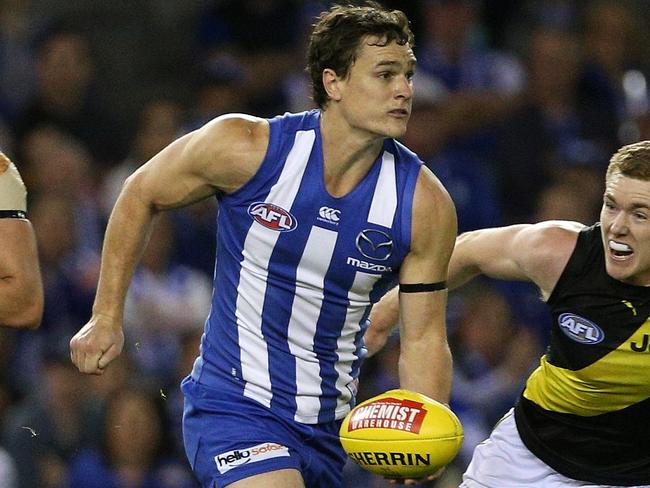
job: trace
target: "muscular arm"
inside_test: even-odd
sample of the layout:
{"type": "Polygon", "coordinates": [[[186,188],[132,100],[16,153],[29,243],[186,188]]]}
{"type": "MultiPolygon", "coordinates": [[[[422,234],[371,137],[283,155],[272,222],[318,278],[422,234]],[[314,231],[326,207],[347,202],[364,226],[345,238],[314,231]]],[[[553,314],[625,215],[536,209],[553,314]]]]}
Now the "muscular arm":
{"type": "Polygon", "coordinates": [[[493,278],[507,280],[530,281],[538,286],[545,298],[549,296],[558,280],[574,248],[578,233],[584,226],[580,223],[561,221],[548,221],[535,224],[523,224],[497,228],[484,229],[465,233],[458,237],[449,268],[449,281],[450,289],[457,288],[480,274],[493,278]]]}
{"type": "MultiPolygon", "coordinates": [[[[484,229],[465,233],[458,237],[449,265],[448,280],[449,289],[455,289],[481,274],[497,279],[525,281],[531,281],[539,287],[544,298],[548,298],[556,284],[574,248],[578,233],[584,226],[580,223],[561,221],[549,221],[536,224],[523,224],[497,228],[484,229]]],[[[366,345],[371,355],[377,352],[384,344],[388,335],[397,322],[401,299],[396,288],[387,293],[373,308],[370,318],[371,326],[366,334],[366,345]]]]}
{"type": "Polygon", "coordinates": [[[26,208],[26,190],[19,173],[15,166],[4,153],[0,150],[0,326],[35,328],[40,324],[43,310],[43,294],[35,235],[30,222],[24,218],[26,208]]]}
{"type": "Polygon", "coordinates": [[[230,192],[239,188],[255,173],[264,156],[268,144],[269,126],[264,120],[244,116],[230,116],[216,119],[202,128],[179,139],[163,150],[128,178],[111,214],[105,235],[99,282],[91,319],[71,341],[73,360],[82,372],[97,374],[120,353],[123,345],[122,323],[125,297],[135,268],[145,246],[152,220],[157,212],[185,206],[215,194],[218,190],[230,192]]]}
{"type": "Polygon", "coordinates": [[[24,219],[0,218],[0,325],[12,327],[37,328],[40,323],[43,309],[43,294],[36,242],[35,236],[30,222],[24,219]]]}
{"type": "MultiPolygon", "coordinates": [[[[446,332],[446,316],[447,290],[429,292],[401,293],[399,306],[401,346],[399,364],[400,387],[423,393],[442,402],[448,402],[451,385],[452,367],[446,332]]],[[[433,283],[447,280],[448,263],[453,247],[457,229],[455,209],[449,196],[440,183],[429,170],[423,167],[419,176],[413,206],[413,225],[411,250],[404,261],[400,273],[400,284],[433,283]]]]}

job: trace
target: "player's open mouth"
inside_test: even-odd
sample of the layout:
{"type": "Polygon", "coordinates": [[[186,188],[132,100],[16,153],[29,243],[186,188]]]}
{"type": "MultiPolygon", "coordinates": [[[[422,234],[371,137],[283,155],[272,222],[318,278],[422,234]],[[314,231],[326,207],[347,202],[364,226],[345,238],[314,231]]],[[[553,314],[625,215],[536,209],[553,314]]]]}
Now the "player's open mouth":
{"type": "Polygon", "coordinates": [[[396,110],[392,110],[388,113],[395,117],[400,118],[404,118],[408,116],[409,114],[408,110],[402,109],[394,109],[396,110]]]}
{"type": "Polygon", "coordinates": [[[632,248],[626,244],[618,242],[613,240],[608,241],[610,253],[613,259],[618,260],[625,260],[629,258],[634,252],[632,248]]]}

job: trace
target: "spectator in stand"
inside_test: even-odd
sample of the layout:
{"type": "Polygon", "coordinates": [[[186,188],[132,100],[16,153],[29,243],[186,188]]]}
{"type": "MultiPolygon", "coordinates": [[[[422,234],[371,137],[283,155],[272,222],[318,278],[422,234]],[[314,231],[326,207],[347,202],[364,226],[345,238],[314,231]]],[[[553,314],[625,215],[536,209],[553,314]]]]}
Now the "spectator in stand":
{"type": "Polygon", "coordinates": [[[0,118],[5,117],[8,121],[13,121],[17,115],[21,113],[25,105],[37,90],[36,75],[36,63],[32,50],[32,43],[43,27],[45,21],[42,11],[34,6],[32,0],[4,0],[0,5],[0,118]]]}
{"type": "Polygon", "coordinates": [[[450,403],[459,416],[465,428],[466,436],[460,456],[455,463],[464,470],[469,462],[475,446],[488,436],[493,426],[510,407],[523,387],[525,375],[531,371],[541,350],[535,330],[516,323],[512,308],[505,295],[492,283],[485,281],[459,295],[458,317],[450,333],[450,343],[454,357],[454,384],[450,403]]]}
{"type": "Polygon", "coordinates": [[[292,70],[298,53],[301,29],[295,27],[301,24],[301,14],[304,3],[297,0],[242,0],[238,1],[214,2],[199,16],[200,20],[198,31],[200,46],[208,58],[215,52],[228,52],[235,56],[243,66],[245,78],[240,87],[249,103],[248,109],[253,113],[269,116],[286,110],[287,104],[282,91],[281,82],[286,73],[292,70]]]}
{"type": "Polygon", "coordinates": [[[98,253],[101,246],[102,219],[97,188],[98,173],[93,159],[86,146],[79,140],[54,125],[39,125],[25,135],[20,151],[25,157],[25,178],[31,194],[35,196],[46,194],[61,196],[72,203],[75,222],[75,239],[80,250],[89,255],[98,253]]]}
{"type": "Polygon", "coordinates": [[[107,405],[104,418],[102,442],[99,448],[85,449],[76,454],[71,462],[69,488],[195,488],[199,486],[184,463],[168,455],[167,449],[170,445],[163,404],[163,398],[140,387],[126,387],[114,392],[107,405]]]}
{"type": "Polygon", "coordinates": [[[608,0],[593,1],[585,12],[584,44],[585,48],[585,68],[582,75],[580,89],[587,100],[593,103],[605,104],[616,117],[618,125],[618,138],[621,143],[637,142],[638,138],[637,129],[633,120],[650,109],[647,74],[642,71],[643,63],[648,60],[644,47],[649,39],[637,21],[636,14],[628,3],[608,0]]]}
{"type": "Polygon", "coordinates": [[[181,130],[183,115],[181,106],[176,102],[166,98],[155,98],[144,104],[139,114],[127,157],[105,175],[103,179],[101,202],[103,213],[107,216],[112,208],[124,182],[129,175],[179,136],[181,130]]]}
{"type": "Polygon", "coordinates": [[[484,10],[489,12],[484,14],[492,17],[501,14],[505,4],[511,3],[508,14],[499,18],[497,24],[501,22],[501,32],[495,32],[494,28],[495,22],[491,19],[487,20],[492,24],[488,29],[498,38],[497,42],[524,57],[526,45],[531,33],[537,30],[546,30],[566,32],[575,32],[581,24],[581,9],[583,5],[589,6],[590,2],[584,2],[577,0],[493,0],[502,4],[501,9],[493,7],[492,2],[483,2],[484,10]]]}
{"type": "Polygon", "coordinates": [[[562,181],[557,181],[546,187],[540,192],[535,213],[535,221],[540,222],[548,220],[569,220],[583,223],[588,222],[593,222],[598,216],[589,201],[585,202],[584,193],[580,191],[580,185],[562,181]]]}
{"type": "Polygon", "coordinates": [[[573,34],[558,31],[538,30],[531,37],[529,53],[529,81],[525,102],[520,108],[502,123],[498,132],[495,158],[498,168],[499,194],[504,206],[504,220],[509,223],[531,220],[540,190],[550,184],[564,154],[589,152],[593,154],[592,159],[606,164],[607,156],[616,139],[616,120],[606,106],[591,102],[587,103],[580,96],[578,83],[582,65],[582,60],[579,39],[573,34]]]}
{"type": "Polygon", "coordinates": [[[246,97],[241,87],[245,82],[244,68],[238,59],[233,55],[225,53],[219,53],[211,56],[203,62],[199,70],[196,89],[189,112],[189,120],[182,132],[187,132],[197,129],[217,116],[229,113],[243,113],[247,111],[247,104],[246,97]]]}
{"type": "Polygon", "coordinates": [[[430,118],[431,136],[439,149],[452,146],[455,151],[462,151],[482,160],[489,155],[491,143],[489,131],[493,124],[511,112],[518,102],[518,97],[524,86],[524,72],[518,60],[510,54],[489,48],[480,38],[479,2],[472,0],[425,0],[423,4],[424,14],[424,25],[423,38],[416,47],[419,65],[415,81],[416,89],[427,90],[432,84],[441,88],[447,97],[442,99],[437,113],[430,118]]]}
{"type": "Polygon", "coordinates": [[[24,137],[36,127],[46,124],[50,124],[82,141],[89,149],[95,161],[102,166],[112,165],[124,156],[124,138],[119,129],[120,125],[115,123],[107,107],[104,107],[94,92],[95,60],[88,41],[79,31],[55,25],[46,31],[36,48],[36,70],[38,82],[38,90],[14,124],[17,141],[20,145],[24,137]]]}
{"type": "Polygon", "coordinates": [[[18,477],[16,464],[15,461],[5,448],[6,439],[2,435],[3,424],[6,419],[13,405],[19,401],[19,394],[18,389],[14,382],[15,380],[12,374],[12,363],[15,335],[9,329],[0,329],[0,479],[5,484],[0,484],[4,488],[17,488],[18,477]]]}
{"type": "Polygon", "coordinates": [[[43,352],[43,360],[38,388],[33,388],[30,395],[13,409],[4,421],[3,438],[7,449],[16,461],[20,488],[58,488],[67,485],[68,462],[77,450],[92,439],[86,438],[87,429],[84,396],[86,378],[81,378],[70,363],[64,340],[50,343],[43,352]],[[59,346],[62,341],[64,347],[59,346]]]}
{"type": "Polygon", "coordinates": [[[403,139],[405,144],[419,154],[426,164],[437,176],[448,190],[455,204],[458,220],[458,228],[460,232],[497,225],[501,222],[501,205],[497,193],[497,184],[488,163],[466,151],[458,150],[454,147],[448,147],[440,151],[437,149],[435,137],[431,137],[431,120],[437,118],[442,109],[437,100],[415,102],[407,131],[403,139]]]}

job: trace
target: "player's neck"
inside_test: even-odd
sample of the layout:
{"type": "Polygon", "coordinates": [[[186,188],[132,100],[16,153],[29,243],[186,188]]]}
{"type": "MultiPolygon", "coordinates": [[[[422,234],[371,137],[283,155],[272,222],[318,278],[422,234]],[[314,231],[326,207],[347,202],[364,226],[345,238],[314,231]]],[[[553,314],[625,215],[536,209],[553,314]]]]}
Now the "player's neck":
{"type": "Polygon", "coordinates": [[[384,139],[371,134],[353,130],[343,124],[337,123],[337,118],[324,111],[321,121],[321,133],[323,153],[325,184],[329,193],[333,196],[339,197],[345,195],[354,188],[369,171],[380,152],[384,139]]]}

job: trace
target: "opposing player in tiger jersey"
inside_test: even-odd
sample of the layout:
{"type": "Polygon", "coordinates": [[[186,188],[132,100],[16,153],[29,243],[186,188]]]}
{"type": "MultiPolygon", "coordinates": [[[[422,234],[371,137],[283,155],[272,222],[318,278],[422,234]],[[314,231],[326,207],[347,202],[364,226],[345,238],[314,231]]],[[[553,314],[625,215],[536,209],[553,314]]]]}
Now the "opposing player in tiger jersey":
{"type": "MultiPolygon", "coordinates": [[[[479,274],[501,279],[531,281],[538,286],[553,316],[550,344],[538,367],[530,376],[516,406],[497,425],[488,439],[477,446],[461,487],[520,488],[623,486],[650,487],[650,424],[647,420],[650,416],[650,140],[622,147],[612,158],[606,174],[606,187],[599,223],[588,227],[574,222],[554,221],[481,230],[466,233],[458,237],[449,270],[449,288],[456,288],[479,274]]],[[[392,291],[375,310],[367,339],[377,350],[395,317],[392,310],[398,300],[392,291]]]]}

